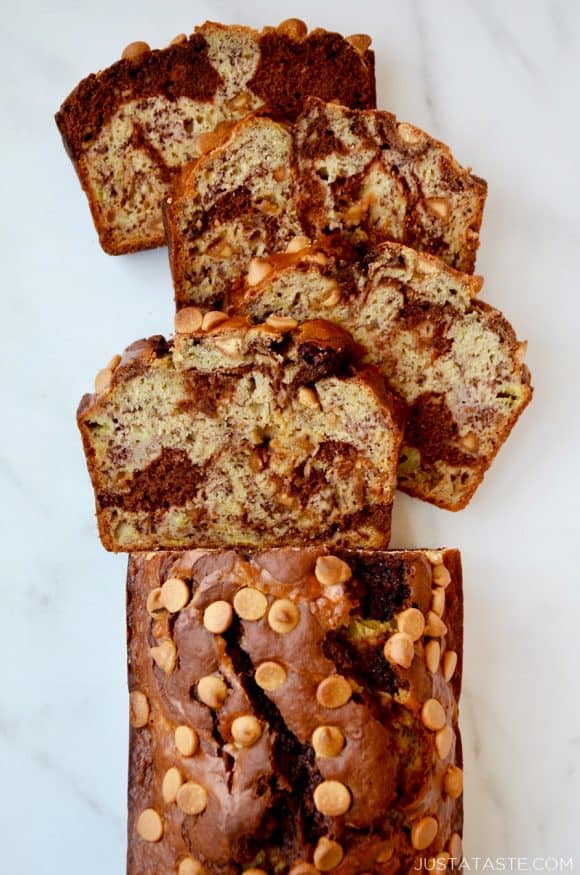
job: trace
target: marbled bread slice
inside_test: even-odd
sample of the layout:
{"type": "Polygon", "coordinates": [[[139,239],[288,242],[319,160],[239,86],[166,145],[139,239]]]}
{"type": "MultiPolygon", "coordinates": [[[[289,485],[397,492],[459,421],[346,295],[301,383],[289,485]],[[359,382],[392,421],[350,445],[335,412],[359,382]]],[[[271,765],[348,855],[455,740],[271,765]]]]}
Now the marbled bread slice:
{"type": "Polygon", "coordinates": [[[289,545],[309,541],[381,548],[389,543],[391,510],[402,431],[402,403],[388,392],[377,370],[356,365],[358,350],[348,332],[322,320],[302,324],[282,322],[251,327],[243,318],[231,319],[215,313],[206,314],[201,329],[193,333],[178,333],[170,344],[160,337],[138,342],[97,376],[97,394],[84,396],[78,411],[78,422],[95,493],[100,536],[107,550],[124,551],[241,545],[289,545]]]}
{"type": "Polygon", "coordinates": [[[401,242],[418,250],[439,256],[450,266],[467,273],[474,271],[487,184],[458,163],[447,146],[410,124],[398,122],[393,113],[377,110],[356,110],[312,98],[306,101],[305,108],[295,125],[296,160],[299,180],[300,216],[306,234],[315,238],[325,234],[339,234],[354,245],[367,247],[389,240],[401,242]]]}
{"type": "Polygon", "coordinates": [[[498,451],[532,396],[529,373],[523,362],[526,344],[518,342],[514,330],[500,312],[476,298],[482,278],[459,273],[436,258],[395,243],[384,243],[360,263],[342,262],[330,252],[307,248],[292,254],[278,255],[260,264],[263,280],[252,285],[252,275],[232,300],[234,307],[260,321],[274,314],[302,320],[324,317],[347,329],[367,350],[367,360],[378,367],[390,387],[406,401],[410,409],[399,463],[398,484],[402,490],[450,510],[459,510],[469,502],[498,451]]]}
{"type": "Polygon", "coordinates": [[[268,27],[260,32],[244,27],[205,23],[190,36],[180,35],[165,49],[151,51],[146,43],[131,43],[118,62],[81,82],[66,99],[55,118],[88,200],[102,247],[112,255],[164,245],[165,239],[161,206],[179,169],[198,155],[203,136],[223,123],[230,123],[263,106],[286,119],[295,119],[306,96],[312,95],[358,107],[375,106],[374,58],[368,37],[358,35],[348,38],[319,29],[307,34],[306,24],[293,18],[276,28],[268,27]]]}

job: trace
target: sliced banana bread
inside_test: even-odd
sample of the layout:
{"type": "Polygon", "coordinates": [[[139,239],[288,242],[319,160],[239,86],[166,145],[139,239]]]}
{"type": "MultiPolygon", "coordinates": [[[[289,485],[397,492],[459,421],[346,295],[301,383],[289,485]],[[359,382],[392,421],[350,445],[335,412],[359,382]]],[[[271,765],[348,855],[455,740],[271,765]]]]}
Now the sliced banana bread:
{"type": "Polygon", "coordinates": [[[297,234],[330,239],[334,246],[357,257],[378,243],[391,239],[440,256],[446,263],[468,272],[473,271],[487,185],[456,164],[447,147],[410,125],[399,124],[391,113],[354,111],[312,99],[294,127],[259,114],[218,133],[208,153],[183,171],[165,207],[167,235],[177,308],[194,305],[223,307],[254,256],[263,257],[283,248],[297,234]]]}
{"type": "MultiPolygon", "coordinates": [[[[152,550],[199,546],[299,544],[306,540],[352,546],[383,547],[389,542],[391,511],[401,439],[401,402],[386,391],[378,370],[356,365],[357,350],[348,332],[323,320],[301,324],[277,320],[251,328],[244,319],[227,320],[224,314],[210,312],[197,332],[178,333],[173,343],[157,337],[135,343],[96,377],[96,394],[83,397],[77,417],[96,498],[98,523],[103,546],[112,551],[152,550]]],[[[183,314],[177,321],[177,329],[185,328],[183,314]]]]}
{"type": "Polygon", "coordinates": [[[476,299],[482,278],[458,273],[440,260],[396,243],[382,244],[361,263],[343,262],[331,253],[310,248],[303,239],[290,246],[307,246],[303,250],[261,261],[258,283],[250,272],[245,287],[232,297],[233,306],[260,321],[271,315],[284,315],[300,320],[324,317],[346,328],[367,349],[367,360],[377,366],[390,386],[406,401],[410,410],[399,463],[398,484],[402,490],[450,510],[459,510],[468,503],[493,459],[532,396],[529,373],[523,362],[526,344],[518,342],[513,328],[497,310],[476,299]]]}
{"type": "Polygon", "coordinates": [[[162,245],[166,242],[160,206],[180,168],[201,153],[205,135],[223,124],[238,120],[252,110],[264,107],[286,119],[293,119],[301,109],[304,97],[311,95],[357,107],[375,106],[374,58],[368,37],[358,35],[348,38],[318,29],[308,34],[304,22],[294,19],[258,32],[249,28],[206,23],[189,36],[180,35],[165,49],[151,51],[145,42],[128,45],[121,60],[104,70],[83,80],[65,101],[55,118],[88,200],[103,250],[114,255],[162,245]]]}
{"type": "Polygon", "coordinates": [[[310,98],[295,125],[296,159],[299,179],[300,215],[306,233],[315,238],[323,234],[338,233],[355,245],[370,246],[389,240],[402,242],[418,250],[437,255],[454,268],[469,273],[474,271],[487,184],[456,161],[448,147],[412,125],[398,122],[392,113],[376,110],[360,111],[310,98]]]}

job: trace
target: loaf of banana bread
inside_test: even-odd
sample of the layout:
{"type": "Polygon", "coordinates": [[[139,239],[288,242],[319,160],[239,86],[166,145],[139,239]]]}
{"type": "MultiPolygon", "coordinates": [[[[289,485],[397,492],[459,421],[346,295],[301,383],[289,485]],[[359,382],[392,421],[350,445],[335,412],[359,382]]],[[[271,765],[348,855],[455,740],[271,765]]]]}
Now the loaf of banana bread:
{"type": "Polygon", "coordinates": [[[462,594],[460,556],[457,550],[387,552],[330,550],[325,547],[302,547],[249,552],[240,550],[133,555],[129,561],[127,614],[131,729],[129,782],[128,875],[239,875],[312,875],[330,870],[337,875],[412,872],[414,867],[438,871],[461,860],[462,802],[461,744],[457,725],[462,653],[462,594]]]}
{"type": "Polygon", "coordinates": [[[361,263],[344,262],[330,250],[316,250],[303,238],[291,243],[292,252],[251,264],[244,288],[232,297],[233,307],[260,321],[274,314],[303,320],[324,317],[348,329],[368,352],[367,359],[378,367],[390,386],[407,402],[409,409],[398,472],[398,485],[402,490],[450,510],[462,509],[473,495],[490,464],[532,396],[529,372],[523,362],[526,344],[518,342],[514,330],[499,312],[476,298],[482,278],[458,273],[438,259],[393,242],[376,247],[361,263]]]}
{"type": "Polygon", "coordinates": [[[177,337],[168,344],[161,336],[137,342],[96,376],[96,394],[84,396],[78,411],[78,422],[95,493],[100,536],[107,550],[124,551],[239,545],[262,546],[301,544],[304,540],[360,547],[388,546],[404,405],[386,390],[378,370],[356,364],[359,351],[348,332],[324,320],[302,323],[274,318],[266,324],[251,327],[243,318],[228,320],[224,313],[212,312],[192,323],[192,313],[184,309],[176,321],[177,337]]]}
{"type": "Polygon", "coordinates": [[[375,106],[374,58],[367,35],[356,35],[347,38],[319,29],[308,34],[305,24],[296,18],[258,32],[249,28],[206,23],[189,36],[180,35],[165,49],[151,51],[147,43],[133,43],[125,49],[122,59],[101,72],[87,77],[73,90],[56,115],[56,121],[88,199],[103,250],[114,255],[165,244],[161,205],[178,170],[207,147],[207,136],[218,127],[240,119],[249,112],[264,107],[283,118],[293,120],[301,109],[304,97],[311,95],[361,108],[375,106]]]}
{"type": "Polygon", "coordinates": [[[392,114],[376,111],[357,111],[311,99],[294,127],[259,114],[244,120],[213,139],[206,154],[183,170],[165,206],[168,245],[177,308],[192,305],[224,307],[252,258],[264,257],[284,248],[296,234],[330,239],[335,247],[356,258],[384,240],[395,240],[439,256],[447,263],[470,274],[473,270],[487,185],[459,165],[445,146],[409,124],[399,124],[392,114]]]}

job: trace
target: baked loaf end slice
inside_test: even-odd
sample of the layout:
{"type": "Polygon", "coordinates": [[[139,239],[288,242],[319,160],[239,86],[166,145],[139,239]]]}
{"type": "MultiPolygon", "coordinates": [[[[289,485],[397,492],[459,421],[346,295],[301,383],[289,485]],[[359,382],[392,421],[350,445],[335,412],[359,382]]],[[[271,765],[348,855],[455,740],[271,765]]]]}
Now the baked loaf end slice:
{"type": "Polygon", "coordinates": [[[205,307],[223,307],[230,291],[246,273],[251,259],[282,249],[301,231],[295,206],[292,135],[289,126],[266,117],[250,116],[214,140],[212,150],[183,171],[165,207],[167,237],[177,310],[192,303],[205,307]]]}
{"type": "Polygon", "coordinates": [[[228,320],[215,312],[205,316],[205,324],[225,319],[211,330],[179,335],[170,343],[159,337],[137,342],[96,377],[97,394],[83,397],[77,416],[95,494],[100,535],[105,548],[115,551],[151,550],[199,546],[297,544],[307,540],[353,546],[387,546],[401,437],[401,402],[386,391],[378,371],[355,364],[357,352],[349,333],[325,321],[253,326],[241,319],[228,320]]]}
{"type": "Polygon", "coordinates": [[[378,367],[389,385],[410,407],[399,464],[398,485],[402,490],[447,509],[459,510],[469,502],[493,459],[532,396],[529,371],[523,363],[526,344],[518,342],[514,329],[499,312],[475,297],[481,286],[481,278],[458,273],[437,259],[393,242],[378,247],[361,263],[347,264],[311,247],[288,255],[278,255],[263,264],[264,279],[252,286],[249,282],[234,298],[233,304],[256,320],[282,314],[301,320],[323,316],[348,329],[367,350],[367,359],[378,367]]]}
{"type": "Polygon", "coordinates": [[[83,80],[66,99],[55,118],[88,200],[103,250],[113,255],[164,245],[165,238],[160,206],[180,168],[197,156],[204,134],[262,107],[291,120],[299,113],[304,97],[312,95],[358,107],[375,106],[374,58],[368,37],[357,35],[346,39],[337,34],[317,29],[308,34],[304,22],[294,19],[260,32],[248,28],[206,23],[188,37],[180,35],[165,49],[151,51],[145,42],[130,44],[116,64],[83,80]]]}
{"type": "Polygon", "coordinates": [[[355,245],[372,246],[387,240],[402,242],[418,250],[437,255],[454,268],[471,274],[474,269],[487,186],[485,182],[457,163],[447,146],[410,124],[400,123],[392,113],[377,110],[359,111],[313,99],[308,100],[295,128],[296,152],[301,198],[300,213],[306,234],[315,238],[328,233],[339,233],[355,245]]]}
{"type": "Polygon", "coordinates": [[[129,778],[128,875],[234,875],[243,871],[263,875],[314,875],[322,870],[348,874],[414,872],[425,858],[459,866],[462,854],[462,753],[457,721],[463,639],[461,569],[459,551],[348,551],[308,546],[255,552],[235,551],[168,553],[130,557],[127,608],[131,721],[129,778]]]}

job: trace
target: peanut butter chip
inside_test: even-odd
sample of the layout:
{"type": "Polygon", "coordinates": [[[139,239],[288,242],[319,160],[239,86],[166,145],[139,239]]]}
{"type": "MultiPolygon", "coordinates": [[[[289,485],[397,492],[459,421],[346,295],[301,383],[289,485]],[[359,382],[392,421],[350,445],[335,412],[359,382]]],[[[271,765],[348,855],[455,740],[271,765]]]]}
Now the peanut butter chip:
{"type": "Polygon", "coordinates": [[[146,606],[149,615],[155,619],[157,619],[164,614],[166,610],[161,597],[161,587],[157,587],[148,594],[146,606]]]}
{"type": "Polygon", "coordinates": [[[440,617],[443,616],[445,609],[445,589],[441,587],[434,588],[432,593],[431,610],[440,617]]]}
{"type": "Polygon", "coordinates": [[[178,875],[207,875],[207,871],[203,865],[199,862],[190,857],[188,857],[181,860],[178,867],[178,875]]]}
{"type": "Polygon", "coordinates": [[[292,239],[286,248],[286,253],[291,254],[301,251],[310,247],[311,242],[309,238],[302,235],[298,235],[292,239]]]}
{"type": "Polygon", "coordinates": [[[256,743],[260,738],[262,734],[262,727],[257,718],[251,715],[244,715],[234,719],[231,726],[231,730],[234,741],[238,747],[250,747],[256,743]]]}
{"type": "Polygon", "coordinates": [[[351,803],[351,795],[349,790],[345,785],[338,781],[334,780],[327,780],[318,785],[314,792],[314,801],[316,809],[326,816],[337,817],[346,813],[350,807],[351,803]]]}
{"type": "Polygon", "coordinates": [[[323,680],[318,686],[316,694],[317,701],[324,707],[333,709],[341,707],[347,703],[350,699],[352,694],[352,688],[347,679],[340,675],[331,675],[323,680]]]}
{"type": "Polygon", "coordinates": [[[390,636],[384,646],[384,655],[388,662],[408,669],[411,665],[414,657],[414,645],[413,640],[410,635],[404,632],[397,632],[390,636]]]}
{"type": "Polygon", "coordinates": [[[163,834],[163,823],[158,812],[151,808],[148,808],[143,811],[139,817],[137,824],[137,832],[145,841],[152,842],[158,842],[161,838],[163,834]]]}
{"type": "Polygon", "coordinates": [[[320,870],[313,865],[307,862],[303,861],[293,866],[289,871],[289,875],[316,875],[320,870]]]}
{"type": "Polygon", "coordinates": [[[423,705],[421,713],[422,723],[429,729],[436,732],[442,729],[446,723],[446,718],[444,709],[440,702],[433,698],[429,698],[423,705]]]}
{"type": "Polygon", "coordinates": [[[150,47],[145,41],[136,41],[126,46],[122,54],[122,59],[132,61],[137,60],[151,51],[150,47]]]}
{"type": "Polygon", "coordinates": [[[437,732],[435,738],[435,744],[438,754],[441,759],[446,759],[449,755],[451,751],[455,737],[455,733],[451,726],[447,725],[437,732]]]}
{"type": "Polygon", "coordinates": [[[297,327],[298,323],[294,318],[273,315],[269,315],[266,320],[266,324],[283,333],[290,331],[297,327]]]}
{"type": "Polygon", "coordinates": [[[274,691],[284,684],[287,678],[287,672],[283,666],[275,662],[267,661],[259,665],[255,673],[255,679],[258,686],[267,691],[274,691]]]}
{"type": "Polygon", "coordinates": [[[322,307],[327,308],[331,308],[336,306],[340,303],[341,299],[341,295],[340,291],[337,287],[331,291],[327,297],[323,299],[322,303],[322,307]]]}
{"type": "Polygon", "coordinates": [[[315,575],[318,581],[324,586],[330,586],[347,582],[352,576],[352,572],[350,566],[338,557],[334,556],[319,556],[316,562],[315,569],[315,575]]]}
{"type": "Polygon", "coordinates": [[[213,675],[209,675],[201,678],[198,683],[197,688],[197,693],[200,700],[210,708],[216,709],[222,706],[227,697],[227,687],[224,681],[220,678],[213,675]]]}
{"type": "Polygon", "coordinates": [[[250,286],[254,286],[260,283],[271,273],[272,269],[271,265],[266,261],[254,257],[250,262],[247,277],[247,284],[250,286]]]}
{"type": "Polygon", "coordinates": [[[455,832],[450,836],[447,847],[450,855],[450,858],[454,865],[458,865],[461,861],[463,855],[461,838],[459,834],[455,832]]]}
{"type": "Polygon", "coordinates": [[[434,611],[428,611],[427,620],[425,626],[425,636],[437,638],[446,635],[448,630],[446,625],[440,617],[434,611]]]}
{"type": "Polygon", "coordinates": [[[302,386],[298,390],[297,397],[299,404],[303,407],[320,410],[320,402],[316,390],[310,387],[302,386]]]}
{"type": "Polygon", "coordinates": [[[430,816],[426,816],[415,822],[412,827],[411,832],[411,843],[416,850],[424,850],[433,842],[437,834],[438,828],[438,822],[435,817],[430,816]]]}
{"type": "Polygon", "coordinates": [[[209,331],[228,319],[227,313],[220,311],[209,311],[203,316],[202,323],[202,331],[209,331]]]}
{"type": "Polygon", "coordinates": [[[346,39],[358,52],[362,54],[367,51],[371,44],[372,40],[370,36],[366,34],[355,34],[347,37],[346,39]]]}
{"type": "Polygon", "coordinates": [[[425,647],[425,660],[428,670],[434,675],[439,669],[441,654],[441,649],[439,641],[435,640],[430,640],[425,647]]]}
{"type": "Polygon", "coordinates": [[[142,691],[135,690],[130,693],[130,723],[133,728],[142,728],[149,722],[150,710],[149,702],[146,695],[142,691]]]}
{"type": "Polygon", "coordinates": [[[456,651],[446,651],[443,657],[443,674],[445,681],[450,682],[456,670],[458,659],[456,651]]]}
{"type": "Polygon", "coordinates": [[[168,578],[161,587],[161,600],[165,608],[171,613],[176,613],[186,606],[190,599],[190,592],[186,582],[179,578],[168,578]]]}
{"type": "Polygon", "coordinates": [[[177,311],[174,321],[175,332],[179,333],[192,333],[201,329],[203,318],[201,310],[196,307],[187,307],[177,311]]]}
{"type": "Polygon", "coordinates": [[[290,18],[281,22],[277,28],[278,32],[285,34],[293,39],[302,39],[307,33],[307,27],[304,21],[296,18],[290,18]]]}
{"type": "Polygon", "coordinates": [[[420,142],[422,138],[422,132],[417,128],[407,123],[399,123],[397,127],[397,131],[400,138],[404,142],[409,145],[413,145],[420,142]]]}
{"type": "Polygon", "coordinates": [[[185,725],[180,725],[175,730],[174,736],[176,748],[182,756],[187,757],[193,756],[198,748],[199,744],[199,739],[195,730],[189,726],[185,725]]]}
{"type": "Polygon", "coordinates": [[[268,622],[271,628],[276,632],[280,634],[286,634],[292,632],[298,624],[300,619],[300,613],[296,604],[288,599],[277,599],[272,605],[268,613],[268,622]]]}
{"type": "Polygon", "coordinates": [[[104,368],[99,370],[95,378],[94,386],[96,394],[102,394],[108,391],[111,385],[113,373],[109,368],[104,368]]]}
{"type": "Polygon", "coordinates": [[[177,805],[181,811],[188,815],[196,815],[204,811],[208,803],[208,795],[206,789],[196,782],[186,782],[178,790],[176,799],[177,805]]]}
{"type": "Polygon", "coordinates": [[[316,728],[312,735],[312,743],[316,756],[322,758],[329,758],[338,756],[343,751],[345,740],[342,732],[337,726],[324,725],[316,728]]]}
{"type": "Polygon", "coordinates": [[[433,582],[438,586],[445,588],[451,583],[451,577],[450,573],[446,567],[442,564],[434,566],[432,574],[433,582]]]}
{"type": "Polygon", "coordinates": [[[451,211],[451,206],[448,200],[444,198],[427,198],[425,201],[425,205],[429,211],[440,219],[445,222],[449,219],[451,211]]]}
{"type": "Polygon", "coordinates": [[[266,613],[268,606],[267,597],[259,590],[252,587],[244,587],[237,592],[233,601],[233,606],[236,613],[242,620],[253,621],[261,619],[266,613]]]}
{"type": "Polygon", "coordinates": [[[463,773],[460,767],[454,765],[449,766],[444,776],[443,783],[445,791],[451,799],[456,799],[460,797],[463,791],[463,773]]]}
{"type": "Polygon", "coordinates": [[[410,636],[413,641],[419,640],[425,631],[425,619],[422,613],[419,609],[411,607],[398,614],[396,618],[399,631],[405,633],[410,636]]]}
{"type": "Polygon", "coordinates": [[[313,855],[313,859],[317,870],[322,871],[329,871],[339,865],[343,858],[344,854],[342,846],[338,842],[329,839],[325,837],[321,837],[318,842],[313,855]]]}
{"type": "Polygon", "coordinates": [[[433,566],[442,564],[443,560],[443,556],[441,551],[431,550],[425,550],[425,556],[428,560],[433,566]]]}
{"type": "Polygon", "coordinates": [[[230,358],[240,358],[242,355],[242,338],[240,337],[233,336],[231,337],[219,338],[215,340],[215,346],[221,353],[230,358]]]}
{"type": "Polygon", "coordinates": [[[107,365],[107,368],[113,372],[114,372],[122,360],[122,356],[116,353],[110,360],[107,365]]]}
{"type": "MultiPolygon", "coordinates": [[[[179,45],[187,41],[187,35],[184,33],[180,33],[173,38],[169,44],[170,46],[179,45]]],[[[178,875],[182,875],[181,871],[178,875]]]]}
{"type": "Polygon", "coordinates": [[[392,858],[394,851],[393,845],[389,843],[386,843],[380,847],[376,856],[376,862],[382,863],[383,862],[388,862],[392,858]]]}
{"type": "Polygon", "coordinates": [[[177,659],[177,650],[173,640],[165,640],[159,645],[150,648],[150,654],[157,666],[167,674],[171,674],[175,667],[177,659]]]}
{"type": "Polygon", "coordinates": [[[233,619],[233,610],[232,606],[229,602],[222,600],[218,600],[209,605],[204,611],[203,620],[203,624],[208,631],[214,634],[221,634],[229,628],[233,619]]]}
{"type": "Polygon", "coordinates": [[[162,783],[162,795],[164,800],[167,804],[171,804],[175,802],[179,788],[183,785],[183,779],[178,769],[174,767],[170,767],[165,774],[162,783]]]}

